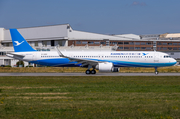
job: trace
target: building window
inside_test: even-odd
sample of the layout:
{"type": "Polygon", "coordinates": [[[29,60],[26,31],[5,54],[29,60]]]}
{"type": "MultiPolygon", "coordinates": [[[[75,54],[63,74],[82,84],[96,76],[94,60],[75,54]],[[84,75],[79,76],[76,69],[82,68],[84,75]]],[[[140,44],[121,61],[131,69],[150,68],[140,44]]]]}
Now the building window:
{"type": "Polygon", "coordinates": [[[59,40],[58,43],[59,46],[63,46],[63,41],[59,40]]]}
{"type": "Polygon", "coordinates": [[[162,43],[162,45],[167,45],[167,43],[162,43]]]}
{"type": "Polygon", "coordinates": [[[6,46],[9,46],[9,43],[5,43],[2,45],[6,46]]]}
{"type": "Polygon", "coordinates": [[[6,55],[6,52],[0,52],[0,54],[1,56],[6,55]]]}
{"type": "Polygon", "coordinates": [[[124,42],[124,45],[128,45],[130,43],[128,42],[124,42]]]}
{"type": "Polygon", "coordinates": [[[147,50],[151,50],[151,47],[146,47],[147,50]]]}
{"type": "Polygon", "coordinates": [[[145,47],[141,47],[142,50],[145,50],[147,48],[145,47]]]}
{"type": "Polygon", "coordinates": [[[122,42],[118,42],[119,45],[122,45],[124,43],[122,42]]]}
{"type": "Polygon", "coordinates": [[[101,42],[101,44],[105,44],[105,42],[101,42]]]}
{"type": "Polygon", "coordinates": [[[174,47],[173,50],[177,50],[177,47],[174,47]]]}
{"type": "Polygon", "coordinates": [[[8,43],[8,46],[12,46],[12,43],[8,43]]]}
{"type": "Polygon", "coordinates": [[[88,44],[94,44],[94,42],[90,41],[89,40],[88,44]]]}
{"type": "Polygon", "coordinates": [[[130,50],[134,50],[134,47],[130,47],[130,50]]]}
{"type": "Polygon", "coordinates": [[[139,47],[135,47],[135,50],[139,50],[141,48],[139,47]]]}
{"type": "Polygon", "coordinates": [[[172,50],[172,47],[168,47],[168,50],[172,50]]]}
{"type": "Polygon", "coordinates": [[[129,42],[129,45],[134,45],[134,42],[129,42]]]}
{"type": "Polygon", "coordinates": [[[45,46],[47,46],[47,41],[42,41],[42,45],[45,46]]]}
{"type": "Polygon", "coordinates": [[[81,41],[76,41],[76,44],[81,44],[81,41]]]}
{"type": "Polygon", "coordinates": [[[118,49],[123,50],[123,47],[118,47],[118,49]]]}
{"type": "Polygon", "coordinates": [[[163,43],[159,42],[158,41],[157,45],[161,45],[163,43]]]}
{"type": "Polygon", "coordinates": [[[35,46],[38,46],[38,41],[33,42],[35,43],[35,46]]]}
{"type": "Polygon", "coordinates": [[[140,42],[135,42],[135,45],[140,45],[140,42]]]}
{"type": "Polygon", "coordinates": [[[160,49],[167,50],[167,49],[168,48],[164,47],[160,49]]]}
{"type": "Polygon", "coordinates": [[[94,44],[100,44],[100,42],[94,42],[94,44]]]}
{"type": "Polygon", "coordinates": [[[118,43],[116,42],[109,42],[114,45],[118,43]]]}
{"type": "Polygon", "coordinates": [[[178,45],[178,43],[173,43],[173,45],[178,45]]]}
{"type": "Polygon", "coordinates": [[[147,44],[144,42],[139,43],[142,45],[143,45],[147,44]]]}
{"type": "Polygon", "coordinates": [[[172,43],[168,43],[168,45],[172,45],[172,43]]]}
{"type": "Polygon", "coordinates": [[[87,44],[89,42],[85,41],[82,41],[82,44],[87,44]]]}
{"type": "Polygon", "coordinates": [[[146,42],[146,45],[151,45],[151,42],[146,42]]]}
{"type": "Polygon", "coordinates": [[[124,47],[125,50],[128,50],[130,48],[128,47],[124,47]]]}

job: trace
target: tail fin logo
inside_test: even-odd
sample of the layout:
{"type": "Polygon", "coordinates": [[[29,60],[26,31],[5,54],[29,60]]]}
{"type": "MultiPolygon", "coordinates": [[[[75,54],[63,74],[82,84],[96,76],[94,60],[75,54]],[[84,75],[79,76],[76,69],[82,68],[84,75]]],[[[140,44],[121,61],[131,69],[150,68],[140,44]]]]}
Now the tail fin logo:
{"type": "Polygon", "coordinates": [[[20,44],[18,41],[13,41],[17,44],[14,46],[18,46],[20,45],[24,42],[23,40],[20,44]]]}

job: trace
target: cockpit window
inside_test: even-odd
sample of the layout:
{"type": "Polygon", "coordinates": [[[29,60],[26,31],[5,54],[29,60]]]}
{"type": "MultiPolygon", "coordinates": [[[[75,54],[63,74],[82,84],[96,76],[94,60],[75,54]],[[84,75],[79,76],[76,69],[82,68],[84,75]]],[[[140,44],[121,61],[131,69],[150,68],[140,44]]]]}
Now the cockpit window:
{"type": "Polygon", "coordinates": [[[171,56],[165,55],[164,58],[171,58],[171,56]]]}

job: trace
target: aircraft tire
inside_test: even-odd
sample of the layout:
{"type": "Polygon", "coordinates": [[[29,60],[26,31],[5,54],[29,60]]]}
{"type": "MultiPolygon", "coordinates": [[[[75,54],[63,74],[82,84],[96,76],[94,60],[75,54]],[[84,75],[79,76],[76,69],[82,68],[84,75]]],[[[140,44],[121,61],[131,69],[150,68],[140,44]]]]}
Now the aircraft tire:
{"type": "Polygon", "coordinates": [[[96,74],[96,72],[97,71],[93,70],[92,69],[91,74],[96,74]]]}
{"type": "Polygon", "coordinates": [[[157,76],[159,72],[157,71],[155,73],[157,76]]]}
{"type": "Polygon", "coordinates": [[[86,70],[85,74],[86,73],[87,74],[91,74],[91,71],[90,70],[86,70]]]}

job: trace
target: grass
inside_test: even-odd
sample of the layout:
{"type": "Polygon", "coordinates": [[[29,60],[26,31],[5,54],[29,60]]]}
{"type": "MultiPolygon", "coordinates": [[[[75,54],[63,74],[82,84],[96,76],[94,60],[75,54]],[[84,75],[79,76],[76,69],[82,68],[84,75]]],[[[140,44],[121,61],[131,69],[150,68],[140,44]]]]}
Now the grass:
{"type": "MultiPolygon", "coordinates": [[[[22,68],[16,67],[0,67],[0,71],[1,73],[8,72],[12,73],[13,72],[32,72],[37,73],[35,72],[39,73],[43,72],[44,73],[48,72],[52,73],[65,72],[86,72],[84,71],[88,69],[87,68],[75,67],[26,67],[22,68]]],[[[153,68],[147,68],[131,67],[121,67],[119,72],[124,73],[134,72],[134,73],[138,72],[140,73],[147,72],[145,73],[149,72],[153,72],[156,70],[153,68]]],[[[162,72],[165,73],[167,72],[178,73],[180,72],[180,66],[172,66],[170,67],[164,67],[158,68],[158,71],[162,73],[162,72]]]]}
{"type": "Polygon", "coordinates": [[[79,77],[73,76],[75,77],[0,77],[0,119],[9,118],[13,119],[20,118],[61,118],[71,118],[76,119],[83,118],[109,118],[119,118],[125,119],[128,118],[153,118],[158,119],[165,118],[173,119],[180,118],[180,77],[175,76],[167,77],[159,76],[145,77],[141,76],[129,77],[86,77],[79,77]]]}

